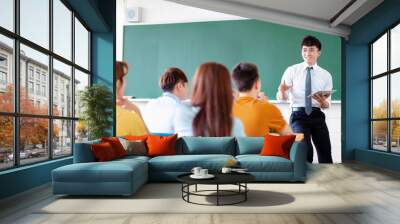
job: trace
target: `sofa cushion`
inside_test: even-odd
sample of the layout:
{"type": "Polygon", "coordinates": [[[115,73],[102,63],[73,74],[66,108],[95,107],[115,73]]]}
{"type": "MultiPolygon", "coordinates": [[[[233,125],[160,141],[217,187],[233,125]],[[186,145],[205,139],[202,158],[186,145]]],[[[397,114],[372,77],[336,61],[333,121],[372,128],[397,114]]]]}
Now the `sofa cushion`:
{"type": "Polygon", "coordinates": [[[237,144],[236,155],[253,154],[258,154],[260,153],[264,143],[264,138],[262,137],[238,137],[236,138],[237,144]]]}
{"type": "Polygon", "coordinates": [[[76,163],[94,162],[97,160],[96,159],[92,151],[91,150],[91,145],[94,144],[98,144],[102,141],[98,140],[92,140],[94,141],[89,141],[85,142],[75,143],[74,151],[73,156],[73,162],[76,163]]]}
{"type": "Polygon", "coordinates": [[[177,154],[191,155],[210,154],[217,154],[234,155],[235,151],[235,141],[233,137],[183,137],[179,139],[177,146],[177,154]]]}
{"type": "Polygon", "coordinates": [[[272,156],[249,155],[239,155],[235,157],[238,161],[241,168],[247,168],[249,172],[292,172],[293,170],[293,163],[289,160],[282,157],[272,156]]]}
{"type": "MultiPolygon", "coordinates": [[[[64,182],[128,182],[132,181],[132,177],[134,172],[141,172],[144,170],[148,171],[143,167],[147,166],[146,162],[138,159],[131,159],[130,161],[124,160],[118,160],[106,162],[79,163],[67,165],[56,169],[52,171],[53,177],[53,181],[64,182]]],[[[143,175],[147,175],[147,173],[143,175]]]]}
{"type": "Polygon", "coordinates": [[[226,164],[229,159],[236,159],[230,155],[220,155],[210,154],[208,155],[183,155],[167,156],[163,156],[155,157],[149,160],[149,170],[153,172],[156,171],[171,172],[169,171],[180,172],[191,172],[192,167],[202,167],[208,169],[212,172],[218,171],[226,164]]]}
{"type": "MultiPolygon", "coordinates": [[[[151,158],[146,156],[131,155],[130,156],[126,156],[126,157],[111,161],[114,162],[120,162],[133,163],[131,162],[136,160],[138,161],[147,162],[149,162],[147,161],[151,158]]],[[[133,162],[134,163],[136,162],[133,162]]]]}

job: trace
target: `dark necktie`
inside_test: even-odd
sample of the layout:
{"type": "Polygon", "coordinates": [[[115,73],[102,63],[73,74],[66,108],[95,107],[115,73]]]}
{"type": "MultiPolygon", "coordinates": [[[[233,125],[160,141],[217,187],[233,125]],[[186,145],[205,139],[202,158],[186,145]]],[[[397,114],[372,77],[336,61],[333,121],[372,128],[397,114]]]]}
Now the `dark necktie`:
{"type": "Polygon", "coordinates": [[[311,70],[314,68],[310,67],[307,67],[307,71],[305,83],[305,111],[307,115],[310,115],[312,111],[312,97],[308,97],[311,95],[311,70]]]}

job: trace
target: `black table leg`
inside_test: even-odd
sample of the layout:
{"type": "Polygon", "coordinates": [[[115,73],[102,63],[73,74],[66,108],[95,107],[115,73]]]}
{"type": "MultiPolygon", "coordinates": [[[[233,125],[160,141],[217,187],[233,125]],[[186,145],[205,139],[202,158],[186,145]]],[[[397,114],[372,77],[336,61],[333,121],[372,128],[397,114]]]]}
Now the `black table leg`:
{"type": "Polygon", "coordinates": [[[181,187],[182,199],[184,199],[184,184],[182,183],[181,187]]]}
{"type": "Polygon", "coordinates": [[[247,181],[245,184],[245,200],[243,201],[247,201],[247,191],[248,193],[247,185],[247,181]]]}
{"type": "Polygon", "coordinates": [[[189,198],[190,192],[190,184],[188,184],[187,187],[187,192],[188,190],[187,197],[187,201],[190,202],[189,198]]]}
{"type": "Polygon", "coordinates": [[[219,206],[219,184],[217,184],[217,206],[219,206]]]}

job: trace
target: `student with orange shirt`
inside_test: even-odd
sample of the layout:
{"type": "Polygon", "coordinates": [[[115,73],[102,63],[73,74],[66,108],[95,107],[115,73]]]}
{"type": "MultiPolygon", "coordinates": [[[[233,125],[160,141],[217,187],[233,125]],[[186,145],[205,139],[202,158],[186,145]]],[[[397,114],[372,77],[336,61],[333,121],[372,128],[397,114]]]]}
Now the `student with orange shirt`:
{"type": "Polygon", "coordinates": [[[270,132],[276,132],[282,135],[292,134],[292,130],[288,124],[284,119],[279,109],[274,105],[268,102],[268,101],[261,91],[261,84],[258,71],[257,66],[251,63],[244,62],[235,66],[235,67],[232,73],[233,79],[239,91],[239,97],[234,102],[233,111],[233,115],[242,121],[246,135],[255,137],[260,136],[264,136],[270,132]]]}

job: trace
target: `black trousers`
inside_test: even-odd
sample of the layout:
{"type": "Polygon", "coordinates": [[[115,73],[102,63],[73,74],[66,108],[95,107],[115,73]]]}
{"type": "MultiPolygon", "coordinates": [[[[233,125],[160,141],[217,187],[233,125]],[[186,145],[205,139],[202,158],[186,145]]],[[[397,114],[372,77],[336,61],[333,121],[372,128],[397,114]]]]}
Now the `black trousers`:
{"type": "Polygon", "coordinates": [[[311,142],[311,138],[316,148],[319,163],[332,163],[331,148],[331,144],[330,140],[329,133],[325,120],[325,114],[321,110],[317,109],[313,109],[312,113],[309,115],[306,114],[304,110],[293,111],[290,118],[290,123],[292,128],[294,132],[299,133],[303,133],[304,137],[303,141],[307,144],[308,150],[307,159],[310,164],[313,160],[313,147],[311,142]]]}

